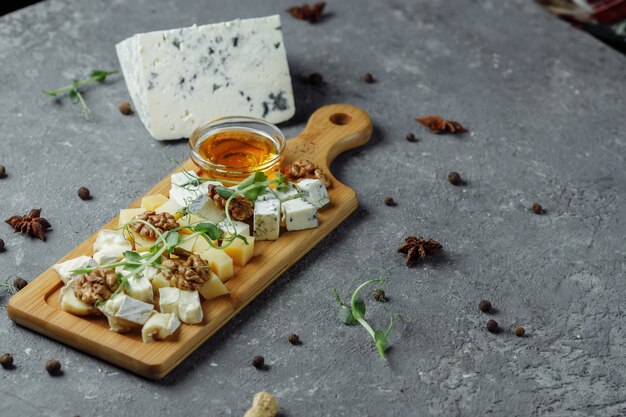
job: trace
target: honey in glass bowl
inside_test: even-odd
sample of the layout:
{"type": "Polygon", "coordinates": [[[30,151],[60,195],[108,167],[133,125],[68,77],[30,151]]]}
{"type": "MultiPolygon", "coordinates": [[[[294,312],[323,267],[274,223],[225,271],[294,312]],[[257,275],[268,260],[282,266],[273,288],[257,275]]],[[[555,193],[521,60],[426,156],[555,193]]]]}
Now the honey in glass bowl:
{"type": "Polygon", "coordinates": [[[224,117],[205,124],[194,131],[190,138],[191,158],[202,171],[204,177],[222,179],[240,180],[255,172],[260,171],[270,173],[279,169],[283,157],[285,146],[285,140],[283,135],[277,127],[263,120],[249,117],[224,117]]]}

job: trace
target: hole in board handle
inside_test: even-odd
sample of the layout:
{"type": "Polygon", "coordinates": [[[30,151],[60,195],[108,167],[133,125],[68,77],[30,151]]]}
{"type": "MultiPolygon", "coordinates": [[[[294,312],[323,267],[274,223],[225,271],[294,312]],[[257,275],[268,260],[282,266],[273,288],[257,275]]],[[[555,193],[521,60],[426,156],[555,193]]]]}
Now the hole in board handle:
{"type": "Polygon", "coordinates": [[[336,114],[332,114],[329,118],[330,122],[336,125],[344,125],[348,124],[351,120],[351,118],[349,115],[342,113],[334,113],[336,114]]]}

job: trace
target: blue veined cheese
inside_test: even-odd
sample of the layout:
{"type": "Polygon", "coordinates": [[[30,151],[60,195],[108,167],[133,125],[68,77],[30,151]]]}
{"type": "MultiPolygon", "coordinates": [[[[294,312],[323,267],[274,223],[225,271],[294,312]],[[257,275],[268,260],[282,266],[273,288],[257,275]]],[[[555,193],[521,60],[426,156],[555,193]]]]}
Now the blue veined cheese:
{"type": "Polygon", "coordinates": [[[236,230],[236,234],[244,236],[251,236],[250,231],[250,226],[246,223],[239,221],[233,220],[235,227],[233,230],[233,225],[229,222],[228,218],[223,220],[217,225],[224,235],[232,235],[236,230]]]}
{"type": "Polygon", "coordinates": [[[300,230],[314,228],[318,226],[317,207],[301,198],[285,201],[281,206],[282,218],[287,230],[290,231],[300,230]]]}
{"type": "Polygon", "coordinates": [[[295,112],[293,93],[279,15],[199,26],[137,34],[117,44],[116,49],[121,68],[136,112],[151,135],[158,140],[178,139],[189,136],[199,125],[221,116],[244,115],[259,117],[273,123],[279,123],[292,117],[295,112]]]}
{"type": "Polygon", "coordinates": [[[323,183],[318,179],[303,179],[296,184],[297,189],[298,189],[302,198],[312,204],[316,206],[318,209],[323,207],[330,202],[327,190],[323,183]]]}
{"type": "Polygon", "coordinates": [[[266,201],[257,201],[254,206],[254,236],[256,240],[275,240],[279,238],[280,226],[280,203],[278,199],[274,198],[266,201]]]}
{"type": "Polygon", "coordinates": [[[289,182],[286,189],[281,191],[280,191],[276,189],[272,190],[272,191],[278,200],[282,203],[289,200],[295,199],[299,197],[300,197],[299,191],[290,183],[289,182]]]}
{"type": "Polygon", "coordinates": [[[269,187],[266,187],[266,189],[263,194],[259,195],[256,200],[256,202],[262,201],[275,200],[278,198],[276,196],[269,187]]]}
{"type": "Polygon", "coordinates": [[[225,213],[223,209],[219,208],[211,198],[206,194],[202,194],[195,199],[188,207],[188,211],[191,213],[194,213],[203,218],[208,220],[213,223],[216,224],[223,220],[225,217],[225,213]]]}

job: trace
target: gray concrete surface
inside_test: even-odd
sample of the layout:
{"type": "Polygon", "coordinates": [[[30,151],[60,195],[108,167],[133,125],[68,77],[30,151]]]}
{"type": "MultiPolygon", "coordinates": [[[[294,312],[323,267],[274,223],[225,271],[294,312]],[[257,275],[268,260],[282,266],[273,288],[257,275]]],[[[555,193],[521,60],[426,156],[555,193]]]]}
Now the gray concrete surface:
{"type": "Polygon", "coordinates": [[[277,395],[284,416],[577,416],[626,414],[624,301],[626,254],[626,146],[624,57],[543,12],[530,1],[330,1],[327,18],[318,26],[294,20],[284,12],[291,1],[50,1],[0,18],[0,160],[10,175],[0,182],[0,213],[2,218],[40,206],[54,227],[46,243],[11,234],[8,225],[0,226],[8,251],[0,255],[0,278],[18,274],[31,280],[171,170],[165,155],[185,158],[188,149],[183,141],[167,144],[153,142],[136,117],[122,117],[115,106],[128,95],[120,77],[85,93],[97,119],[84,122],[77,106],[55,103],[39,91],[60,86],[92,69],[118,67],[113,44],[137,32],[281,13],[298,106],[297,118],[283,126],[287,136],[296,135],[313,109],[328,103],[349,102],[369,110],[377,128],[370,145],[340,157],[333,165],[334,174],[359,192],[361,208],[163,381],[148,381],[13,324],[4,313],[0,313],[0,350],[14,353],[18,369],[0,372],[0,416],[242,416],[254,393],[265,388],[277,395]],[[359,282],[373,275],[380,266],[392,270],[392,280],[386,287],[391,303],[369,303],[368,316],[382,327],[389,312],[401,312],[408,320],[392,334],[388,363],[380,361],[364,330],[341,325],[330,290],[336,285],[344,295],[359,282]],[[445,255],[409,270],[393,249],[408,234],[431,236],[445,245],[445,255]],[[438,113],[466,124],[472,133],[458,137],[430,135],[413,121],[415,116],[438,113]],[[477,310],[478,301],[489,297],[498,309],[494,317],[506,331],[496,336],[483,330],[488,317],[477,310]],[[62,360],[66,375],[54,380],[45,374],[42,364],[51,357],[62,360]],[[300,80],[314,70],[323,73],[327,84],[314,89],[300,80]],[[271,369],[262,373],[249,366],[252,355],[264,354],[271,369]],[[468,184],[453,188],[445,179],[450,170],[460,171],[468,184]],[[88,202],[79,201],[74,192],[84,184],[96,198],[88,202]],[[517,339],[509,329],[518,322],[526,327],[529,336],[517,339]],[[527,208],[537,200],[548,210],[544,216],[532,215],[527,208]],[[292,348],[285,336],[294,331],[301,336],[304,345],[292,348]],[[379,81],[369,86],[359,79],[368,71],[379,81]],[[389,193],[399,204],[391,209],[381,202],[389,193]],[[416,132],[420,142],[409,143],[403,139],[408,131],[416,132]]]}

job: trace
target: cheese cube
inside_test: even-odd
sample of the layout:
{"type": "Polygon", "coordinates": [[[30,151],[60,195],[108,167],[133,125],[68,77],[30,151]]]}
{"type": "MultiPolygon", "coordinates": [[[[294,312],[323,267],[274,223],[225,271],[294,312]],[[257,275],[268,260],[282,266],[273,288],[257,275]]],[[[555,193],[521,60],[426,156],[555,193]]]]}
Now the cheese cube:
{"type": "Polygon", "coordinates": [[[118,246],[128,248],[124,250],[130,250],[130,243],[126,239],[124,235],[122,230],[117,230],[103,229],[99,232],[94,245],[94,251],[99,251],[103,249],[108,246],[118,246]]]}
{"type": "MultiPolygon", "coordinates": [[[[200,236],[195,242],[192,251],[194,253],[199,254],[212,248],[205,238],[200,236]]],[[[212,241],[213,245],[217,245],[217,241],[212,241]]]]}
{"type": "Polygon", "coordinates": [[[87,315],[100,314],[99,310],[93,306],[86,303],[81,300],[75,295],[73,286],[74,282],[69,282],[61,289],[60,294],[60,301],[61,309],[72,314],[80,316],[87,315]]]}
{"type": "Polygon", "coordinates": [[[208,194],[202,194],[195,199],[188,207],[188,211],[196,214],[212,223],[217,224],[225,218],[225,214],[224,210],[218,207],[213,200],[209,198],[208,194]]]}
{"type": "Polygon", "coordinates": [[[210,248],[205,251],[198,254],[203,259],[209,262],[212,271],[219,277],[222,282],[226,282],[234,276],[234,263],[232,258],[221,249],[210,248]]]}
{"type": "Polygon", "coordinates": [[[204,299],[209,300],[229,293],[227,288],[216,274],[211,273],[211,277],[198,291],[204,299]]]}
{"type": "Polygon", "coordinates": [[[236,234],[246,236],[250,236],[250,226],[246,223],[240,221],[234,220],[233,221],[235,227],[233,229],[233,225],[226,218],[217,225],[223,234],[225,236],[234,234],[236,231],[236,234]]]}
{"type": "Polygon", "coordinates": [[[254,208],[254,236],[257,241],[264,240],[275,240],[279,238],[280,224],[280,203],[278,199],[272,199],[274,200],[260,201],[256,201],[254,208]]]}
{"type": "MultiPolygon", "coordinates": [[[[198,237],[192,237],[191,239],[185,240],[176,247],[180,248],[186,250],[186,251],[193,252],[193,248],[195,243],[198,239],[198,237]]],[[[189,236],[187,236],[183,235],[183,239],[185,238],[189,238],[189,236]]]]}
{"type": "Polygon", "coordinates": [[[78,269],[88,266],[96,266],[94,261],[91,257],[85,256],[79,256],[79,257],[67,260],[61,263],[55,264],[53,268],[65,285],[72,279],[72,278],[76,276],[72,271],[78,269]]]}
{"type": "Polygon", "coordinates": [[[255,202],[265,201],[277,199],[276,195],[275,195],[269,187],[267,187],[264,193],[258,196],[255,202]]]}
{"type": "Polygon", "coordinates": [[[127,295],[138,300],[142,301],[146,303],[153,303],[154,296],[152,284],[148,278],[141,275],[137,276],[137,275],[128,279],[126,287],[124,291],[127,295]]]}
{"type": "Polygon", "coordinates": [[[299,196],[299,191],[290,183],[289,183],[286,189],[281,191],[280,191],[276,189],[272,190],[272,191],[277,198],[281,203],[287,201],[298,198],[300,195],[299,196]]]}
{"type": "Polygon", "coordinates": [[[294,99],[281,29],[280,17],[276,15],[267,17],[239,20],[222,23],[137,34],[117,44],[116,51],[125,80],[136,111],[147,130],[157,140],[179,139],[190,135],[202,123],[222,116],[245,115],[263,118],[272,123],[288,120],[295,112],[294,99]]]}
{"type": "Polygon", "coordinates": [[[288,201],[282,204],[281,208],[282,214],[282,219],[288,231],[301,230],[318,227],[317,207],[301,198],[297,199],[288,201]]]}
{"type": "Polygon", "coordinates": [[[169,200],[160,206],[155,209],[156,214],[157,213],[168,213],[174,216],[182,209],[182,206],[181,206],[172,200],[169,200]]]}
{"type": "Polygon", "coordinates": [[[180,294],[181,290],[179,288],[171,287],[167,287],[159,289],[159,307],[161,313],[168,313],[177,314],[178,305],[180,300],[180,294]]]}
{"type": "Polygon", "coordinates": [[[327,190],[323,183],[318,179],[303,179],[296,184],[296,187],[299,191],[302,198],[306,201],[312,204],[318,208],[318,209],[323,207],[329,203],[330,201],[327,190]]]}
{"type": "Polygon", "coordinates": [[[198,188],[194,188],[190,189],[184,188],[177,186],[173,186],[169,193],[169,198],[181,207],[186,207],[190,205],[194,200],[204,193],[198,188]]]}
{"type": "Polygon", "coordinates": [[[142,340],[146,343],[162,340],[175,333],[180,326],[180,322],[175,314],[165,314],[153,312],[149,319],[147,320],[142,329],[142,340]]]}
{"type": "MultiPolygon", "coordinates": [[[[190,213],[178,219],[179,226],[188,226],[192,227],[198,224],[206,221],[205,219],[193,213],[190,213]]],[[[186,234],[190,234],[194,233],[192,229],[182,229],[180,233],[186,234]]]]}
{"type": "Polygon", "coordinates": [[[108,318],[110,330],[115,332],[122,333],[132,330],[134,328],[142,326],[147,321],[154,310],[152,304],[143,302],[135,299],[123,293],[121,293],[108,300],[99,308],[108,318]]]}
{"type": "Polygon", "coordinates": [[[180,298],[178,306],[178,317],[181,322],[188,324],[197,324],[202,322],[203,318],[203,314],[198,291],[192,291],[180,290],[180,298]]]}
{"type": "Polygon", "coordinates": [[[238,238],[237,238],[228,246],[223,248],[224,252],[233,259],[234,264],[240,266],[244,266],[250,261],[253,256],[254,246],[255,237],[246,236],[247,243],[238,238]]]}
{"type": "Polygon", "coordinates": [[[153,211],[158,207],[170,200],[163,195],[159,194],[154,195],[146,196],[142,198],[141,203],[141,207],[147,211],[153,211]]]}
{"type": "Polygon", "coordinates": [[[152,285],[153,289],[153,291],[158,290],[165,287],[169,287],[170,285],[169,281],[164,277],[162,273],[159,273],[153,277],[150,281],[152,285]]]}
{"type": "Polygon", "coordinates": [[[121,228],[123,226],[133,219],[138,215],[144,213],[146,210],[142,208],[131,208],[129,209],[123,209],[120,211],[118,224],[121,228]]]}
{"type": "Polygon", "coordinates": [[[100,266],[112,264],[116,262],[121,259],[125,250],[127,250],[125,246],[107,246],[99,251],[95,252],[93,256],[95,262],[100,266]]]}
{"type": "Polygon", "coordinates": [[[199,178],[196,172],[192,171],[181,171],[171,175],[171,186],[180,186],[187,185],[195,181],[197,182],[194,184],[195,187],[199,186],[199,182],[196,181],[199,178]]]}

